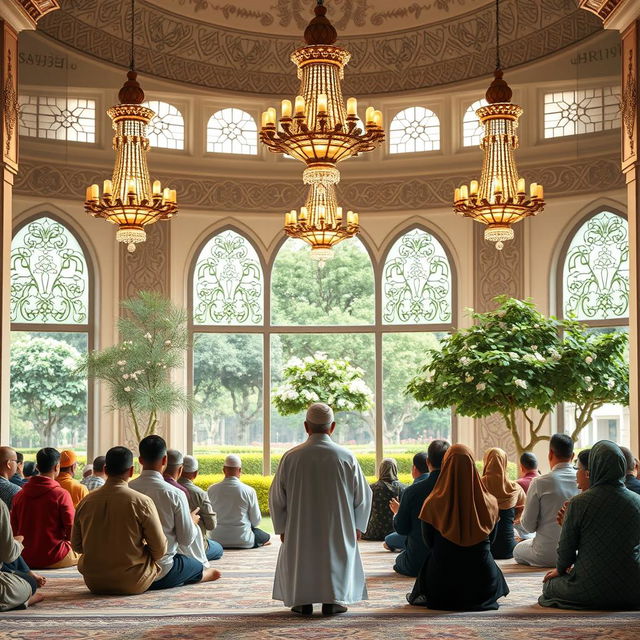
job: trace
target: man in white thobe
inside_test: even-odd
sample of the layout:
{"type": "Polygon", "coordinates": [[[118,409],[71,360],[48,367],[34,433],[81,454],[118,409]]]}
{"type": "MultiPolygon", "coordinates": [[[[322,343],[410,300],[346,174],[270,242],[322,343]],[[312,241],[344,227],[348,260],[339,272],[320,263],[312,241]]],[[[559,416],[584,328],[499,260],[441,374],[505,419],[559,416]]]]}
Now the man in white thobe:
{"type": "Polygon", "coordinates": [[[367,599],[366,583],[357,541],[367,526],[371,508],[372,492],[354,455],[346,449],[334,443],[330,436],[335,428],[333,412],[327,404],[315,403],[309,407],[304,425],[309,438],[304,443],[288,451],[280,462],[271,487],[269,497],[270,511],[275,532],[280,535],[283,543],[279,552],[272,598],[282,601],[297,614],[312,615],[314,603],[322,603],[322,612],[326,615],[345,612],[347,604],[367,599]]]}

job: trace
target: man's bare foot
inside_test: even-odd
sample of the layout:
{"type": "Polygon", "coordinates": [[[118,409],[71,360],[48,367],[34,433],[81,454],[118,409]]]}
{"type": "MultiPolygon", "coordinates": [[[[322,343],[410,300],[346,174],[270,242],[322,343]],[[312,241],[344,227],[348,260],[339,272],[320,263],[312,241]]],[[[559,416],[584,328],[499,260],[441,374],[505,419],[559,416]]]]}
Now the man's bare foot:
{"type": "Polygon", "coordinates": [[[221,577],[221,573],[218,569],[209,568],[208,569],[204,569],[202,578],[200,582],[208,582],[217,580],[221,577]]]}
{"type": "Polygon", "coordinates": [[[34,594],[28,599],[27,604],[28,606],[32,606],[44,600],[44,596],[41,593],[37,592],[34,594]]]}
{"type": "Polygon", "coordinates": [[[268,546],[272,544],[272,542],[270,541],[265,542],[262,546],[268,546]]]}
{"type": "Polygon", "coordinates": [[[47,581],[45,577],[37,574],[32,571],[31,570],[30,574],[36,581],[38,587],[43,587],[46,583],[47,581]]]}

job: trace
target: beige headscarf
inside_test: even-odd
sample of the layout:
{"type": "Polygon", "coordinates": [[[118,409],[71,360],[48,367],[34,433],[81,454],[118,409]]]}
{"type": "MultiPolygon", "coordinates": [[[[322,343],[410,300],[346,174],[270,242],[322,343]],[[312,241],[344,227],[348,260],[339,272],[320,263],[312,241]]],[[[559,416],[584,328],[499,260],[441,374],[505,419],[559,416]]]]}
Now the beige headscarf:
{"type": "Polygon", "coordinates": [[[469,448],[460,444],[454,444],[446,452],[438,479],[432,492],[425,501],[419,519],[431,524],[443,537],[459,546],[468,547],[479,543],[489,536],[499,518],[497,500],[487,491],[476,469],[473,454],[469,448]]]}
{"type": "Polygon", "coordinates": [[[510,480],[507,475],[507,468],[508,458],[506,452],[499,448],[490,448],[485,453],[483,463],[483,472],[482,479],[488,491],[497,499],[499,508],[502,510],[516,508],[516,512],[523,511],[525,500],[525,493],[521,486],[515,482],[510,480]]]}
{"type": "Polygon", "coordinates": [[[392,458],[384,458],[381,462],[379,469],[378,481],[386,484],[391,487],[394,482],[398,481],[398,468],[396,460],[392,458]]]}

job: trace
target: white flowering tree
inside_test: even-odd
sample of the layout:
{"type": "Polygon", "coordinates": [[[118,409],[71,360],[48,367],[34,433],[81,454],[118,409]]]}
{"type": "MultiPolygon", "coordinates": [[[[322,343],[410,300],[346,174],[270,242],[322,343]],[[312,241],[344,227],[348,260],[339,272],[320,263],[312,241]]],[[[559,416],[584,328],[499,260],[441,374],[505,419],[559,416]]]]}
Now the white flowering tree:
{"type": "Polygon", "coordinates": [[[303,359],[294,357],[285,364],[282,377],[282,383],[273,393],[272,402],[282,416],[296,414],[306,410],[313,402],[325,402],[336,412],[347,411],[361,412],[371,408],[374,396],[364,379],[364,371],[352,365],[346,360],[328,358],[325,353],[317,352],[312,356],[308,356],[303,359]]]}
{"type": "Polygon", "coordinates": [[[542,431],[545,419],[563,398],[564,386],[557,363],[561,360],[562,341],[559,335],[561,327],[557,320],[544,317],[531,303],[500,296],[498,309],[487,313],[471,313],[475,323],[471,328],[456,331],[441,343],[441,350],[430,350],[429,362],[408,386],[408,392],[429,408],[444,408],[454,406],[458,414],[478,418],[497,413],[501,415],[514,440],[518,455],[533,448],[539,441],[550,439],[542,431]],[[518,428],[519,416],[524,419],[528,434],[523,438],[518,428]]]}
{"type": "Polygon", "coordinates": [[[94,351],[88,354],[85,365],[89,377],[107,382],[110,390],[112,409],[125,411],[137,443],[146,436],[156,432],[160,416],[189,407],[192,402],[182,387],[171,380],[171,372],[182,365],[188,344],[187,317],[185,310],[176,306],[168,299],[154,292],[140,292],[138,296],[122,302],[123,314],[117,323],[122,342],[101,351],[94,351]]]}

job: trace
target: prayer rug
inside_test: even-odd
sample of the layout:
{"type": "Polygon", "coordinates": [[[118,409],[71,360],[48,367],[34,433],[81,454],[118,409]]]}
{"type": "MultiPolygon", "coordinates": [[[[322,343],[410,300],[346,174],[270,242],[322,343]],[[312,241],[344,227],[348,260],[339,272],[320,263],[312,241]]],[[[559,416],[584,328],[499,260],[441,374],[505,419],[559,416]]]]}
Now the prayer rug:
{"type": "Polygon", "coordinates": [[[349,612],[340,616],[324,617],[317,611],[311,619],[295,616],[270,597],[279,542],[275,540],[273,545],[253,550],[227,550],[221,560],[214,563],[224,574],[218,582],[126,597],[91,595],[75,568],[43,572],[49,581],[44,589],[45,601],[28,610],[4,613],[0,625],[0,637],[15,640],[39,640],[44,637],[64,640],[163,640],[256,639],[261,638],[313,640],[321,639],[366,640],[389,638],[436,640],[591,640],[637,640],[638,613],[614,612],[581,612],[546,609],[536,604],[545,570],[519,566],[512,561],[499,561],[512,593],[502,600],[499,611],[476,613],[454,613],[434,611],[407,605],[405,595],[413,586],[413,579],[396,575],[392,569],[395,555],[382,549],[381,543],[361,542],[360,546],[367,577],[369,601],[349,606],[349,612]]]}

